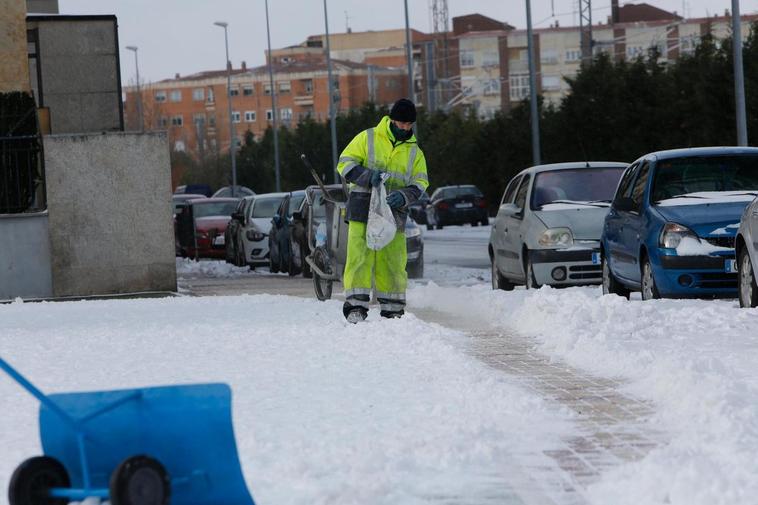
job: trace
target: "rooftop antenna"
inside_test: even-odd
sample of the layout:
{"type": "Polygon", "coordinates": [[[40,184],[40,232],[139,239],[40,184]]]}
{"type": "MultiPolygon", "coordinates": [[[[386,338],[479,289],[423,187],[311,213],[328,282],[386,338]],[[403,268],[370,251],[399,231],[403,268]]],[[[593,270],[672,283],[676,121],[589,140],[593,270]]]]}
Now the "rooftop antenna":
{"type": "Polygon", "coordinates": [[[350,17],[347,10],[344,11],[345,17],[346,29],[346,33],[351,33],[351,30],[349,26],[349,21],[350,17]]]}

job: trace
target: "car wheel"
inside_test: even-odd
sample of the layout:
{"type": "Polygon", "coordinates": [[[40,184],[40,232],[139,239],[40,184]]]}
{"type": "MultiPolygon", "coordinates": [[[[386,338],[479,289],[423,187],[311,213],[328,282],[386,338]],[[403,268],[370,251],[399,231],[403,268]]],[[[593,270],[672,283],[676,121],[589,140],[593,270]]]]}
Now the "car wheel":
{"type": "Polygon", "coordinates": [[[426,224],[426,229],[429,230],[433,230],[434,228],[434,226],[430,224],[426,224]]]}
{"type": "Polygon", "coordinates": [[[503,276],[500,273],[496,266],[494,258],[491,261],[491,270],[492,286],[493,290],[500,290],[511,291],[514,289],[514,285],[510,282],[503,276]]]}
{"type": "Polygon", "coordinates": [[[438,224],[437,226],[436,224],[436,229],[439,230],[443,229],[443,225],[438,224]]]}
{"type": "Polygon", "coordinates": [[[660,295],[656,286],[655,283],[652,266],[649,259],[645,258],[642,269],[642,278],[641,287],[643,300],[648,300],[659,299],[660,295]]]}
{"type": "Polygon", "coordinates": [[[740,306],[743,308],[752,308],[758,306],[758,287],[754,270],[747,249],[743,248],[740,252],[738,267],[738,282],[740,306]]]}
{"type": "Polygon", "coordinates": [[[484,226],[488,226],[489,224],[489,219],[490,218],[486,217],[481,221],[481,224],[484,226]]]}
{"type": "Polygon", "coordinates": [[[605,254],[601,254],[602,276],[602,291],[604,295],[611,294],[617,295],[629,299],[630,293],[629,289],[618,281],[610,270],[610,268],[606,259],[605,254]]]}
{"type": "Polygon", "coordinates": [[[532,262],[529,257],[529,253],[527,251],[526,266],[526,274],[525,285],[527,289],[539,289],[540,285],[536,281],[534,275],[532,262]]]}
{"type": "Polygon", "coordinates": [[[472,227],[477,227],[479,224],[479,222],[477,221],[473,221],[471,224],[472,227]]]}

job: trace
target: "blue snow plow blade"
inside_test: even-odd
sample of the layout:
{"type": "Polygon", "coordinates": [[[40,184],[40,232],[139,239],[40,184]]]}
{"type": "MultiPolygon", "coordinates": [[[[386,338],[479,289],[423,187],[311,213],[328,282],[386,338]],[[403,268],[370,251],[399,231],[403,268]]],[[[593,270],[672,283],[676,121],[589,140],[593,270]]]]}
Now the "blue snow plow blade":
{"type": "MultiPolygon", "coordinates": [[[[112,470],[122,461],[135,454],[146,454],[162,462],[171,478],[171,503],[179,505],[224,504],[253,504],[239,464],[231,417],[231,390],[227,384],[199,384],[98,392],[54,394],[48,397],[70,415],[85,424],[85,448],[90,471],[90,485],[94,488],[108,488],[112,470]]],[[[68,470],[73,488],[84,486],[79,450],[74,430],[55,412],[43,405],[40,410],[40,432],[44,453],[61,461],[68,470]]]]}
{"type": "Polygon", "coordinates": [[[219,383],[139,388],[122,390],[46,395],[0,357],[0,368],[40,401],[39,428],[44,455],[32,457],[21,463],[11,477],[8,494],[10,505],[25,505],[31,503],[55,503],[56,499],[81,500],[94,495],[118,505],[255,505],[246,486],[238,458],[231,417],[231,390],[228,385],[219,383]]]}

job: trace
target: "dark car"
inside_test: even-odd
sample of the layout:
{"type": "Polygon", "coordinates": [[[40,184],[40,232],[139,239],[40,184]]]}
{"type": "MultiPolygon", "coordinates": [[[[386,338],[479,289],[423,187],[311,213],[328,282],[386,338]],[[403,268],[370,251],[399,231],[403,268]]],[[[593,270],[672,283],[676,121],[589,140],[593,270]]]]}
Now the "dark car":
{"type": "MultiPolygon", "coordinates": [[[[416,223],[421,224],[428,225],[427,214],[427,208],[430,203],[430,199],[428,194],[424,192],[421,195],[418,200],[409,206],[408,208],[410,216],[416,223]]],[[[430,229],[429,225],[427,229],[430,229]]]]}
{"type": "Polygon", "coordinates": [[[181,214],[177,215],[177,233],[179,240],[180,255],[198,258],[202,257],[215,258],[224,258],[226,253],[225,240],[224,234],[231,216],[238,204],[239,200],[231,198],[204,198],[188,200],[183,206],[181,214]]]}
{"type": "Polygon", "coordinates": [[[225,245],[226,251],[225,258],[226,262],[242,267],[246,266],[247,262],[237,239],[240,227],[244,226],[244,221],[252,202],[252,197],[248,196],[241,199],[231,216],[231,218],[225,231],[225,245]]]}
{"type": "Polygon", "coordinates": [[[210,186],[203,184],[189,184],[185,185],[180,185],[175,188],[174,194],[200,194],[207,197],[211,197],[212,193],[210,186]]]}
{"type": "Polygon", "coordinates": [[[630,165],[622,177],[604,225],[601,243],[601,258],[604,292],[628,296],[631,290],[640,291],[644,300],[662,297],[708,297],[737,295],[737,277],[735,261],[735,238],[744,209],[758,193],[758,148],[717,147],[673,150],[647,154],[630,165]]]}
{"type": "Polygon", "coordinates": [[[424,249],[423,234],[421,229],[417,223],[409,217],[407,220],[405,231],[406,239],[407,259],[406,270],[409,278],[421,278],[424,274],[424,249]]]}
{"type": "Polygon", "coordinates": [[[287,272],[291,276],[299,274],[300,270],[294,262],[291,247],[291,236],[292,230],[293,212],[299,209],[305,198],[305,190],[290,192],[282,201],[279,206],[271,221],[271,227],[268,235],[269,243],[269,263],[270,271],[274,273],[280,272],[287,272]]]}
{"type": "Polygon", "coordinates": [[[430,230],[433,225],[439,230],[448,225],[460,225],[469,223],[473,226],[489,224],[486,201],[482,193],[476,186],[471,185],[441,186],[433,192],[430,198],[430,203],[427,207],[427,225],[430,230]]]}

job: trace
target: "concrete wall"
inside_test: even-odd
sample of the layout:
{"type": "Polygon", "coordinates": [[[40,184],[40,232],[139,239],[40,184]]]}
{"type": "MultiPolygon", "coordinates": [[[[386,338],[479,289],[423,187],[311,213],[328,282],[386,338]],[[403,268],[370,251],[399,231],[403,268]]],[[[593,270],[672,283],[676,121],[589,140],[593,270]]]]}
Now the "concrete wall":
{"type": "Polygon", "coordinates": [[[123,120],[117,26],[115,16],[37,16],[29,15],[28,20],[28,29],[38,29],[41,84],[39,105],[50,108],[51,134],[111,131],[123,131],[123,120]]]}
{"type": "Polygon", "coordinates": [[[5,215],[0,216],[0,274],[0,301],[18,297],[27,298],[44,298],[52,296],[52,281],[50,259],[50,247],[48,233],[48,213],[5,215]]]}
{"type": "Polygon", "coordinates": [[[26,0],[0,0],[0,93],[15,91],[29,91],[30,87],[29,82],[26,36],[26,0]]]}
{"type": "Polygon", "coordinates": [[[53,296],[73,296],[146,291],[176,291],[176,277],[170,182],[171,178],[168,141],[165,133],[136,134],[111,133],[95,135],[53,135],[44,137],[52,266],[53,296]]]}

